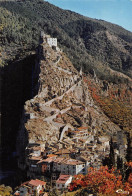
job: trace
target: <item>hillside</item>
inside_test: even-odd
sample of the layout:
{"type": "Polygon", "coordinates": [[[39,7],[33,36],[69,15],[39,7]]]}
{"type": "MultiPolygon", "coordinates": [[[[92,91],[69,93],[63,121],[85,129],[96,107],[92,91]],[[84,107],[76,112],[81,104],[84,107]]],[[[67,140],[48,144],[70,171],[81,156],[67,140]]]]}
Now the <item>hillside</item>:
{"type": "MultiPolygon", "coordinates": [[[[43,30],[47,33],[54,37],[57,37],[61,47],[68,56],[76,68],[79,69],[79,67],[83,66],[83,70],[87,73],[89,72],[92,73],[94,68],[97,75],[102,79],[119,83],[117,76],[115,77],[111,76],[114,74],[109,75],[108,70],[109,67],[117,71],[124,73],[131,77],[132,75],[132,33],[118,26],[101,20],[97,20],[85,17],[71,11],[63,10],[44,1],[40,0],[32,0],[26,1],[6,2],[4,1],[0,2],[0,16],[1,20],[0,31],[1,53],[4,59],[9,59],[20,58],[20,56],[27,55],[27,53],[34,50],[38,44],[39,35],[41,30],[43,30]]],[[[122,76],[122,78],[121,82],[127,81],[122,76]]]]}
{"type": "MultiPolygon", "coordinates": [[[[35,67],[35,71],[40,70],[39,79],[39,89],[37,95],[33,98],[25,102],[23,114],[19,130],[17,136],[17,147],[18,161],[21,168],[25,164],[25,150],[32,144],[39,144],[45,147],[47,142],[49,147],[53,146],[55,149],[58,144],[60,150],[62,144],[66,146],[67,145],[73,146],[72,149],[80,148],[80,150],[85,149],[84,152],[87,148],[87,142],[91,145],[95,142],[96,138],[104,137],[108,141],[113,134],[116,141],[118,133],[122,131],[119,126],[115,124],[104,114],[100,108],[93,99],[90,93],[90,85],[88,85],[82,73],[77,71],[74,67],[70,61],[62,51],[58,49],[53,49],[45,41],[40,44],[37,55],[38,56],[37,61],[35,67]],[[86,129],[86,132],[83,130],[86,129]]],[[[96,148],[101,147],[97,141],[96,148]]],[[[98,160],[98,164],[101,165],[101,160],[98,160]]],[[[29,175],[30,177],[33,175],[30,171],[29,175]]],[[[123,134],[124,139],[126,134],[123,134]]],[[[108,155],[108,152],[104,154],[108,155]]],[[[94,161],[93,164],[97,164],[94,161]]],[[[30,153],[29,157],[32,155],[30,153]]]]}
{"type": "MultiPolygon", "coordinates": [[[[95,167],[101,165],[105,158],[109,156],[109,142],[111,135],[119,148],[115,147],[117,154],[121,153],[120,148],[124,150],[121,156],[125,159],[130,160],[131,149],[127,149],[128,143],[130,147],[130,134],[127,135],[125,131],[130,131],[132,127],[131,118],[131,87],[128,81],[132,81],[127,75],[115,71],[108,67],[108,75],[118,80],[117,84],[103,80],[99,80],[96,74],[93,70],[88,74],[77,70],[64,52],[59,47],[50,47],[45,36],[50,36],[42,35],[39,40],[36,54],[31,53],[36,45],[29,48],[27,43],[25,43],[25,49],[17,47],[12,48],[14,43],[7,48],[10,53],[19,54],[21,50],[21,56],[16,59],[3,68],[2,87],[2,159],[5,170],[9,169],[15,172],[10,178],[3,182],[12,186],[18,185],[27,178],[37,178],[41,179],[41,174],[39,170],[32,171],[32,159],[34,162],[34,153],[30,153],[30,145],[37,145],[43,151],[48,142],[49,147],[53,149],[55,154],[58,148],[73,148],[73,155],[80,151],[79,156],[85,156],[91,160],[90,164],[95,167]],[[104,138],[108,146],[104,151],[104,138]],[[20,174],[18,173],[16,161],[20,170],[20,174]],[[31,165],[26,164],[29,161],[31,165]],[[121,82],[126,81],[126,84],[121,82]],[[10,159],[10,166],[8,163],[10,159]]],[[[43,157],[40,156],[35,160],[42,161],[43,157]]],[[[99,66],[103,67],[103,63],[99,66]]]]}
{"type": "MultiPolygon", "coordinates": [[[[89,166],[95,168],[91,170],[92,174],[97,169],[100,173],[99,167],[106,164],[111,168],[112,165],[122,169],[121,160],[123,165],[123,163],[130,160],[130,134],[129,138],[124,130],[130,130],[132,126],[128,123],[131,117],[131,110],[129,107],[127,111],[124,110],[122,115],[120,111],[122,106],[118,105],[118,100],[126,102],[124,91],[127,88],[123,83],[119,91],[118,89],[118,85],[112,85],[105,81],[100,81],[94,74],[94,77],[85,74],[81,71],[77,71],[65,53],[56,45],[49,44],[49,39],[53,40],[50,36],[43,33],[40,37],[39,47],[37,49],[35,68],[33,74],[40,72],[39,73],[39,80],[35,87],[38,91],[34,97],[25,102],[24,109],[16,140],[17,150],[18,166],[29,179],[36,178],[40,179],[43,178],[46,182],[50,184],[48,187],[48,192],[51,192],[51,186],[52,183],[52,189],[58,178],[61,174],[74,176],[73,183],[75,182],[76,174],[79,174],[79,186],[80,184],[80,177],[90,172],[89,166]],[[113,112],[108,112],[112,110],[110,101],[112,101],[115,100],[113,112]],[[77,165],[78,170],[74,169],[77,165]],[[104,105],[100,104],[104,101],[104,105]]],[[[128,88],[126,93],[128,98],[127,107],[131,102],[131,95],[128,88]]],[[[72,187],[71,183],[70,191],[75,190],[81,186],[72,187]]],[[[101,184],[103,173],[97,175],[97,181],[101,175],[101,184]]],[[[91,175],[89,184],[84,185],[85,188],[91,185],[91,175]]],[[[86,190],[81,190],[83,196],[85,191],[86,190]]],[[[103,184],[108,180],[104,178],[103,184]]],[[[93,191],[90,186],[89,193],[93,191]]],[[[112,189],[113,193],[118,189],[112,189]]],[[[100,192],[96,188],[95,193],[100,192]]],[[[102,195],[105,195],[103,188],[102,195]]],[[[60,192],[55,194],[60,196],[60,192]]],[[[116,182],[114,176],[114,185],[116,182]]],[[[106,167],[105,174],[108,169],[106,167]]],[[[121,170],[122,174],[125,170],[121,170]]],[[[92,184],[96,184],[94,180],[92,184]]]]}

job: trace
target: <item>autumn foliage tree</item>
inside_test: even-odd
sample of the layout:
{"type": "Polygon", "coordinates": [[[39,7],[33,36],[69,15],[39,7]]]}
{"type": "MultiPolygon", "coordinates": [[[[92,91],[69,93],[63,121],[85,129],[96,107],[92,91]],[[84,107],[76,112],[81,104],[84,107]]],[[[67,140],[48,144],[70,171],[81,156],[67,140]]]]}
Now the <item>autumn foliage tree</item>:
{"type": "Polygon", "coordinates": [[[127,182],[123,184],[122,177],[120,174],[120,172],[113,168],[109,170],[107,166],[103,166],[98,169],[96,168],[89,168],[88,173],[88,174],[84,176],[85,175],[80,174],[75,176],[70,186],[70,191],[77,190],[75,189],[82,188],[87,188],[87,189],[100,194],[111,195],[111,196],[115,194],[118,189],[121,189],[125,191],[129,191],[130,195],[132,192],[131,188],[132,182],[132,174],[130,174],[130,175],[127,182]]]}
{"type": "Polygon", "coordinates": [[[0,185],[0,195],[3,196],[11,196],[13,191],[11,187],[7,186],[6,186],[3,184],[4,185],[0,185]]]}
{"type": "Polygon", "coordinates": [[[130,195],[132,195],[132,162],[130,161],[131,162],[127,162],[126,165],[127,166],[129,171],[129,175],[127,181],[126,183],[125,181],[125,185],[124,189],[128,191],[129,191],[130,195]]]}
{"type": "Polygon", "coordinates": [[[93,99],[96,103],[99,107],[100,106],[102,110],[110,119],[112,121],[119,126],[125,130],[129,132],[132,128],[132,106],[131,108],[132,102],[131,98],[132,96],[132,92],[130,87],[124,84],[119,85],[109,84],[109,88],[102,84],[103,86],[102,88],[101,85],[97,83],[93,80],[85,77],[84,80],[84,81],[88,86],[89,91],[93,99]],[[105,90],[105,91],[103,90],[104,88],[105,90]],[[107,92],[106,90],[107,88],[107,92]]]}

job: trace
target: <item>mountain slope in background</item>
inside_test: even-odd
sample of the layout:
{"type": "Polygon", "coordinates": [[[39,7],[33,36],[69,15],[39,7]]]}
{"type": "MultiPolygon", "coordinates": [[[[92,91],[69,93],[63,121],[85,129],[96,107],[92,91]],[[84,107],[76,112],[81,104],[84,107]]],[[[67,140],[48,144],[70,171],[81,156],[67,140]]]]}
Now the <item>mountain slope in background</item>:
{"type": "MultiPolygon", "coordinates": [[[[2,56],[6,59],[13,59],[15,55],[16,57],[23,55],[29,51],[34,50],[38,43],[40,32],[42,30],[54,37],[58,38],[59,43],[63,49],[70,58],[76,68],[79,69],[82,65],[85,72],[90,72],[92,73],[94,69],[99,77],[116,83],[120,82],[117,77],[109,73],[109,68],[117,71],[122,72],[130,77],[132,76],[132,33],[128,31],[117,25],[100,20],[97,20],[85,17],[73,12],[61,9],[48,3],[41,0],[30,0],[28,1],[4,2],[0,2],[0,16],[1,20],[0,31],[1,52],[2,56]]],[[[126,83],[126,78],[122,78],[121,81],[126,83]]]]}

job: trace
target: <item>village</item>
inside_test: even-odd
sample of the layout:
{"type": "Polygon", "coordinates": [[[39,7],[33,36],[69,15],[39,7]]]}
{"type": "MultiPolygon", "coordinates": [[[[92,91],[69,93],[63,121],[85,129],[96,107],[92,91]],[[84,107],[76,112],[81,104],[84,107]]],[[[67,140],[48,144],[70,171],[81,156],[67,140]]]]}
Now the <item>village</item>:
{"type": "Polygon", "coordinates": [[[56,189],[62,193],[67,190],[75,175],[80,174],[86,175],[89,167],[99,168],[109,156],[110,152],[110,142],[112,134],[114,135],[113,142],[115,153],[115,159],[119,155],[124,156],[126,147],[122,139],[122,134],[119,129],[105,117],[102,124],[96,120],[96,116],[99,116],[101,112],[94,104],[88,93],[88,88],[85,84],[82,69],[78,73],[77,71],[66,58],[58,47],[56,38],[52,38],[42,32],[40,42],[40,46],[38,50],[38,61],[36,64],[36,69],[37,71],[40,64],[39,94],[32,99],[26,102],[24,110],[25,110],[21,124],[17,140],[18,150],[18,165],[21,170],[26,171],[29,181],[21,184],[15,192],[14,195],[26,196],[27,195],[42,195],[44,196],[48,195],[47,190],[51,190],[56,189]],[[95,107],[97,112],[94,114],[91,108],[95,107]],[[118,135],[115,135],[113,130],[118,131],[118,135]]]}
{"type": "MultiPolygon", "coordinates": [[[[98,138],[98,141],[94,139],[94,136],[90,135],[87,127],[81,127],[71,132],[71,129],[67,127],[66,134],[69,135],[71,134],[71,137],[66,136],[65,139],[57,143],[53,143],[49,146],[47,141],[44,148],[44,146],[38,143],[34,144],[30,143],[26,149],[26,160],[25,164],[19,163],[19,167],[23,169],[28,168],[27,172],[27,176],[31,179],[42,179],[42,175],[45,180],[45,185],[47,181],[51,183],[55,188],[61,190],[68,187],[71,182],[74,175],[79,174],[87,174],[88,167],[95,167],[99,168],[102,164],[102,160],[107,156],[109,156],[109,142],[107,138],[102,137],[98,138]]],[[[20,193],[24,191],[24,193],[29,190],[25,184],[20,187],[20,193]]],[[[34,183],[40,182],[38,180],[34,180],[34,183]]],[[[31,182],[26,183],[31,185],[31,182]]],[[[42,185],[41,188],[45,188],[42,185]]],[[[19,194],[22,195],[24,194],[19,194]]]]}

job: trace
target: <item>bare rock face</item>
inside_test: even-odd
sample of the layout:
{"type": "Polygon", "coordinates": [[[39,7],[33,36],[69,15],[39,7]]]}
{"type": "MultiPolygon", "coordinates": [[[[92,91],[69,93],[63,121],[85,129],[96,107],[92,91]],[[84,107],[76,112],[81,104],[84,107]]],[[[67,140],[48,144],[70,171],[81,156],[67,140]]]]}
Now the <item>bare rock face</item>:
{"type": "Polygon", "coordinates": [[[94,102],[90,94],[89,88],[82,73],[80,73],[74,68],[72,64],[62,51],[57,47],[51,47],[45,42],[41,42],[41,43],[38,49],[38,55],[37,66],[40,67],[39,82],[39,90],[37,95],[32,99],[26,102],[24,110],[23,118],[21,123],[17,141],[18,154],[24,155],[24,151],[26,147],[29,143],[39,143],[44,146],[48,140],[49,145],[52,144],[58,143],[60,139],[63,140],[63,136],[61,134],[61,130],[65,138],[66,136],[62,129],[67,126],[71,127],[74,129],[85,126],[93,136],[93,137],[104,136],[104,135],[110,138],[110,136],[120,130],[118,126],[111,122],[101,110],[94,102]]]}
{"type": "MultiPolygon", "coordinates": [[[[72,104],[67,102],[63,108],[63,99],[65,99],[65,94],[68,97],[67,93],[71,93],[74,89],[76,85],[81,79],[80,75],[69,60],[61,50],[57,47],[53,47],[53,48],[43,41],[40,45],[37,51],[36,68],[36,74],[40,71],[38,84],[36,82],[35,91],[39,87],[38,94],[32,99],[26,102],[25,104],[23,116],[21,123],[20,128],[17,139],[17,144],[18,154],[23,153],[28,143],[42,141],[44,144],[46,141],[57,142],[59,138],[59,133],[60,127],[64,126],[64,123],[55,123],[54,120],[61,110],[66,108],[66,111],[63,111],[64,113],[70,108],[72,104]],[[56,103],[52,108],[52,104],[59,101],[61,102],[60,107],[57,108],[56,103]],[[67,106],[69,106],[68,108],[67,110],[67,106]]],[[[35,80],[35,72],[33,77],[35,80]]]]}

